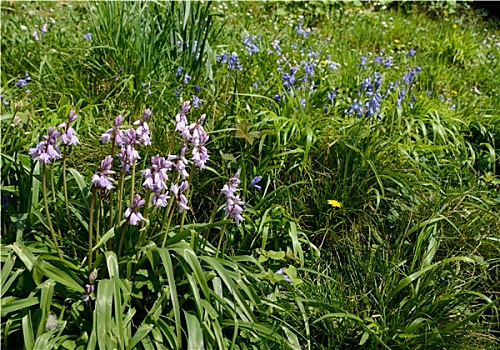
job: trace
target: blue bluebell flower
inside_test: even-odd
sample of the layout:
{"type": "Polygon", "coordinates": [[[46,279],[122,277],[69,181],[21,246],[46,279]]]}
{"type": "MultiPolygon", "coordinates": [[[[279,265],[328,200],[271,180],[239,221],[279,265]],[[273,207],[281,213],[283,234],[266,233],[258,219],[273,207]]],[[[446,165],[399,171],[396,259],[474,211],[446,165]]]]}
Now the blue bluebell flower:
{"type": "Polygon", "coordinates": [[[252,35],[247,34],[244,39],[244,42],[243,40],[246,49],[249,55],[255,54],[259,52],[260,51],[258,46],[257,41],[258,38],[252,35]]]}
{"type": "Polygon", "coordinates": [[[296,71],[297,73],[297,68],[292,67],[289,73],[284,73],[282,78],[283,80],[283,84],[285,88],[290,89],[294,84],[296,80],[295,75],[296,71]]]}
{"type": "Polygon", "coordinates": [[[339,89],[339,87],[336,87],[336,88],[328,93],[327,98],[332,102],[334,102],[334,100],[339,89]]]}
{"type": "Polygon", "coordinates": [[[404,99],[406,92],[403,86],[400,91],[399,90],[396,104],[399,109],[401,106],[401,104],[404,99]]]}
{"type": "Polygon", "coordinates": [[[181,67],[180,65],[177,70],[175,75],[176,77],[180,77],[182,73],[183,69],[182,65],[181,67]]]}
{"type": "Polygon", "coordinates": [[[201,103],[199,98],[197,97],[199,96],[193,95],[192,96],[193,101],[193,105],[195,108],[199,108],[200,107],[200,103],[201,103]]]}
{"type": "Polygon", "coordinates": [[[272,47],[275,51],[277,55],[281,55],[281,47],[279,45],[280,41],[278,40],[274,40],[271,44],[272,47]]]}
{"type": "Polygon", "coordinates": [[[346,109],[346,113],[351,115],[354,114],[359,118],[362,116],[363,112],[363,106],[360,101],[359,102],[356,98],[350,106],[349,104],[347,111],[346,109]]]}
{"type": "Polygon", "coordinates": [[[228,65],[230,70],[238,69],[238,70],[242,71],[243,67],[242,66],[239,62],[239,58],[236,52],[233,52],[230,56],[228,61],[228,65]]]}
{"type": "Polygon", "coordinates": [[[384,63],[384,67],[386,68],[390,68],[392,63],[392,57],[389,57],[384,63]]]}
{"type": "Polygon", "coordinates": [[[229,55],[227,52],[221,55],[219,54],[216,54],[216,59],[217,63],[226,63],[229,57],[229,55]]]}
{"type": "Polygon", "coordinates": [[[307,38],[311,32],[311,29],[309,28],[305,30],[302,27],[302,22],[301,20],[297,26],[296,25],[296,30],[297,34],[301,35],[305,38],[307,38]]]}
{"type": "Polygon", "coordinates": [[[256,188],[257,190],[261,190],[262,187],[259,185],[256,184],[258,183],[262,180],[262,176],[257,176],[253,178],[250,184],[250,186],[256,188]]]}

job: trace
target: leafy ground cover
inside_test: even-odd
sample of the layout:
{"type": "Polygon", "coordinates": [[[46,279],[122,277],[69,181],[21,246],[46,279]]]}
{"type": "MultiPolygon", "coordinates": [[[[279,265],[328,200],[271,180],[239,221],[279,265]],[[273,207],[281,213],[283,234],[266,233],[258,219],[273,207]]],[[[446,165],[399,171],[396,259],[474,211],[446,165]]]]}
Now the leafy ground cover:
{"type": "Polygon", "coordinates": [[[2,2],[1,172],[2,176],[1,311],[2,344],[5,348],[238,349],[450,348],[493,349],[499,347],[500,223],[500,112],[499,86],[500,32],[498,23],[463,4],[442,3],[216,2],[2,2]]]}

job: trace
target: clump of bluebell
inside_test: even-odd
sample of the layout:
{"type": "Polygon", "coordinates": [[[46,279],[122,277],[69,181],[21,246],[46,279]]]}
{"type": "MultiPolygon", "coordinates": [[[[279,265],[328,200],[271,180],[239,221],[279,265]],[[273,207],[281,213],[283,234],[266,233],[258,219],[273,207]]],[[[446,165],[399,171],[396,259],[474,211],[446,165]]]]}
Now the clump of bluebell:
{"type": "MultiPolygon", "coordinates": [[[[345,111],[346,114],[355,115],[359,118],[364,117],[366,118],[377,117],[382,120],[381,107],[382,101],[390,97],[393,90],[397,92],[397,97],[396,104],[397,108],[401,108],[402,104],[407,94],[413,87],[417,74],[421,71],[421,67],[416,67],[404,73],[402,79],[395,82],[390,82],[387,86],[385,90],[382,88],[383,74],[377,71],[373,72],[373,76],[366,77],[356,91],[358,98],[354,99],[345,111]]],[[[376,57],[373,63],[375,66],[379,63],[384,62],[382,54],[376,57]]],[[[383,63],[384,67],[389,68],[392,62],[392,57],[383,63]]],[[[410,108],[413,108],[413,103],[417,99],[413,95],[409,103],[410,108]]],[[[366,64],[366,58],[362,56],[360,65],[363,66],[366,64]]],[[[415,55],[415,50],[409,52],[409,56],[415,55]]]]}

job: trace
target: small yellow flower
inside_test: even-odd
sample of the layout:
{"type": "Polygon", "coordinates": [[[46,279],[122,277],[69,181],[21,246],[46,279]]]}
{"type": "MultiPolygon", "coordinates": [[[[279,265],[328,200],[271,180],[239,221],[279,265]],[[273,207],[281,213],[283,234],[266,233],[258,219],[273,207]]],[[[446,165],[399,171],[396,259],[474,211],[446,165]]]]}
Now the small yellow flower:
{"type": "Polygon", "coordinates": [[[328,200],[328,204],[332,205],[332,207],[334,207],[341,208],[342,206],[342,205],[339,201],[335,200],[328,200]]]}
{"type": "Polygon", "coordinates": [[[453,90],[451,90],[451,93],[455,95],[457,95],[457,91],[453,90]]]}
{"type": "Polygon", "coordinates": [[[400,43],[400,40],[399,39],[395,39],[394,42],[396,43],[400,43]]]}
{"type": "Polygon", "coordinates": [[[453,24],[453,28],[456,29],[458,28],[458,25],[457,24],[453,24]]]}
{"type": "Polygon", "coordinates": [[[356,8],[357,11],[361,11],[361,8],[359,7],[356,8]]]}

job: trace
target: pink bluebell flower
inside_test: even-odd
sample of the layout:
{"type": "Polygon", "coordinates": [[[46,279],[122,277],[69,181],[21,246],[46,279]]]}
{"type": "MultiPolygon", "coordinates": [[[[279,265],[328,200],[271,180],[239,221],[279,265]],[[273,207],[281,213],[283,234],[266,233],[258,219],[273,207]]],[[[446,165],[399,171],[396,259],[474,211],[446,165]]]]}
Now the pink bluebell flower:
{"type": "Polygon", "coordinates": [[[113,184],[114,180],[108,176],[114,174],[115,172],[111,170],[113,156],[109,155],[101,162],[101,171],[98,173],[93,175],[92,180],[92,184],[95,186],[99,186],[107,190],[114,188],[113,184]]]}
{"type": "Polygon", "coordinates": [[[50,127],[48,130],[48,135],[43,136],[43,140],[34,148],[30,149],[30,155],[32,159],[38,158],[42,164],[49,164],[55,160],[62,158],[61,152],[57,142],[60,136],[60,134],[55,127],[50,127]]]}
{"type": "Polygon", "coordinates": [[[139,222],[144,221],[146,220],[141,213],[137,211],[139,208],[145,204],[145,201],[141,198],[139,194],[135,194],[131,205],[125,212],[125,217],[130,219],[129,220],[130,224],[134,226],[138,224],[139,222]]]}

